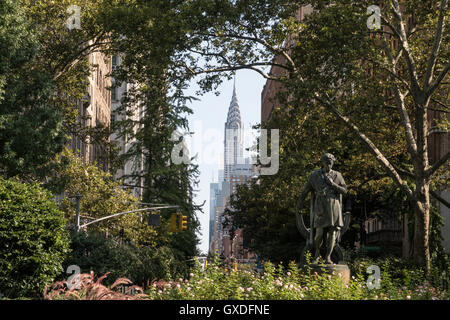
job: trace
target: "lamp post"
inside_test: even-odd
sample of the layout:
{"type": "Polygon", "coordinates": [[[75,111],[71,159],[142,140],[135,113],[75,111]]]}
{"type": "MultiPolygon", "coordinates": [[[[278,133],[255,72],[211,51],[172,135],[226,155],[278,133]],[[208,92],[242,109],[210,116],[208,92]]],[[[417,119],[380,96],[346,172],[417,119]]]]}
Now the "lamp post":
{"type": "Polygon", "coordinates": [[[78,233],[80,229],[80,201],[82,197],[82,196],[78,191],[77,194],[73,196],[68,196],[68,198],[75,198],[76,202],[76,208],[75,227],[75,231],[78,233]]]}

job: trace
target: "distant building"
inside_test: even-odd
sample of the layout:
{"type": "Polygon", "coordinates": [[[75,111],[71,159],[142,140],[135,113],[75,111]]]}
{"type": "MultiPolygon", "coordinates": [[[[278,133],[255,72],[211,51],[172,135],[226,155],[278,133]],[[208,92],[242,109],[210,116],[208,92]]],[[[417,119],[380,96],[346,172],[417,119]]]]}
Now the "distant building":
{"type": "MultiPolygon", "coordinates": [[[[86,90],[85,102],[79,102],[77,124],[81,129],[101,127],[106,129],[110,126],[111,98],[109,88],[111,84],[111,80],[108,76],[112,70],[111,59],[100,52],[90,53],[88,58],[90,66],[96,66],[95,69],[88,78],[89,84],[86,90]]],[[[98,166],[106,171],[109,169],[109,153],[105,145],[104,141],[95,141],[92,136],[85,136],[77,132],[72,134],[72,138],[70,144],[71,149],[87,163],[92,163],[97,162],[98,166]]]]}
{"type": "MultiPolygon", "coordinates": [[[[280,82],[268,79],[261,93],[261,123],[264,124],[271,116],[273,110],[280,107],[280,103],[276,97],[277,93],[283,90],[283,88],[280,82]]],[[[311,5],[310,5],[300,7],[296,14],[296,18],[300,21],[303,20],[306,15],[310,14],[313,10],[311,5]]],[[[280,77],[286,74],[286,70],[278,66],[275,65],[271,67],[269,74],[274,77],[280,77]]],[[[280,55],[276,55],[274,59],[274,63],[279,65],[283,65],[287,62],[285,58],[280,55]]],[[[289,47],[293,42],[294,44],[294,39],[290,36],[288,36],[285,42],[285,47],[289,47]]]]}
{"type": "Polygon", "coordinates": [[[209,233],[209,243],[211,243],[214,227],[214,221],[215,213],[214,213],[216,205],[216,196],[219,190],[219,183],[210,183],[210,214],[209,233]]]}
{"type": "MultiPolygon", "coordinates": [[[[132,120],[135,124],[132,131],[134,135],[143,126],[140,122],[144,115],[144,108],[142,104],[137,103],[127,107],[126,110],[120,110],[122,107],[122,99],[126,93],[133,89],[133,85],[126,83],[122,83],[111,87],[111,124],[117,121],[132,120]]],[[[144,168],[144,161],[143,154],[142,154],[128,160],[124,163],[123,167],[118,169],[115,173],[115,179],[120,179],[123,181],[123,185],[131,190],[132,194],[138,198],[142,198],[143,192],[143,182],[142,175],[144,168]]],[[[122,155],[130,151],[135,145],[136,139],[125,135],[120,136],[115,132],[111,132],[111,140],[118,144],[120,148],[120,154],[122,155]]],[[[114,69],[121,65],[122,60],[122,56],[112,56],[112,68],[114,69]]],[[[115,81],[113,78],[113,84],[115,81]]]]}
{"type": "MultiPolygon", "coordinates": [[[[450,121],[450,113],[442,112],[434,110],[428,110],[429,127],[428,146],[429,164],[432,165],[444,156],[450,151],[450,132],[442,130],[436,125],[438,120],[443,120],[450,121]]],[[[443,204],[438,202],[432,198],[430,199],[435,202],[439,209],[443,219],[443,225],[441,229],[441,234],[443,238],[443,245],[447,253],[450,253],[450,209],[443,204]]],[[[448,202],[450,202],[450,189],[444,190],[436,190],[438,194],[448,202]]],[[[450,165],[447,164],[447,180],[449,180],[450,165]]]]}
{"type": "Polygon", "coordinates": [[[230,227],[224,227],[224,222],[231,222],[231,217],[224,215],[225,209],[230,209],[230,196],[236,192],[238,185],[246,183],[256,175],[255,166],[251,164],[250,158],[243,158],[244,143],[243,138],[243,126],[236,92],[236,88],[234,85],[232,97],[228,111],[227,120],[224,127],[225,131],[224,146],[224,170],[219,170],[219,183],[210,183],[210,252],[219,254],[227,259],[243,259],[245,255],[248,259],[252,255],[243,248],[243,239],[242,230],[238,230],[231,239],[230,227]]]}
{"type": "Polygon", "coordinates": [[[237,99],[236,90],[234,85],[232,99],[228,111],[227,120],[225,124],[224,147],[224,180],[228,181],[230,177],[233,166],[243,161],[243,124],[241,118],[240,111],[237,99]]]}

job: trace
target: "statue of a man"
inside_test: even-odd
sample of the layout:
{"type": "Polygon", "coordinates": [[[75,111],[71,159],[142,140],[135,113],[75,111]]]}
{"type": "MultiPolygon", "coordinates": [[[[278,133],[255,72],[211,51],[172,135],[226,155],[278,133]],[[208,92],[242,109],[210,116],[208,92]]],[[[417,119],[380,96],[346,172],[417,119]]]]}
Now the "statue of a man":
{"type": "Polygon", "coordinates": [[[327,236],[327,248],[325,260],[327,264],[333,264],[331,257],[335,244],[337,234],[344,225],[340,200],[341,198],[340,194],[346,194],[347,190],[346,185],[342,176],[339,172],[332,170],[333,165],[335,161],[335,157],[328,153],[322,156],[322,168],[311,173],[305,186],[297,202],[297,207],[299,211],[302,209],[304,200],[309,192],[313,192],[312,200],[312,222],[311,231],[314,229],[313,247],[314,253],[313,263],[317,263],[320,256],[320,248],[325,227],[328,229],[327,236]]]}

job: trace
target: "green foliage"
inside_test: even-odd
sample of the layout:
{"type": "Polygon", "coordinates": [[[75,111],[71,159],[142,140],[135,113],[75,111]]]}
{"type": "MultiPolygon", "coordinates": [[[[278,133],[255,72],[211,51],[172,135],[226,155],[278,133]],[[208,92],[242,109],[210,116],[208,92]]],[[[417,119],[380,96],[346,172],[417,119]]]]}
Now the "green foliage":
{"type": "Polygon", "coordinates": [[[38,63],[40,51],[40,29],[30,23],[24,10],[19,1],[1,1],[0,8],[0,126],[0,169],[5,177],[20,175],[21,179],[31,179],[45,175],[46,165],[61,149],[66,140],[62,127],[63,118],[61,110],[49,104],[53,88],[52,73],[42,65],[38,63]]]}
{"type": "Polygon", "coordinates": [[[349,264],[350,269],[352,274],[364,274],[370,265],[376,265],[380,267],[381,273],[381,285],[384,292],[390,292],[393,294],[400,288],[411,293],[416,291],[422,287],[433,287],[448,291],[448,287],[450,283],[450,269],[437,264],[433,261],[430,275],[427,279],[425,269],[415,266],[414,261],[393,256],[376,258],[375,259],[357,255],[353,255],[349,264]]]}
{"type": "MultiPolygon", "coordinates": [[[[65,196],[59,205],[72,227],[74,226],[76,210],[76,204],[73,198],[67,198],[77,194],[81,194],[80,207],[81,224],[103,217],[122,212],[130,211],[138,209],[138,199],[132,195],[129,191],[122,188],[120,181],[114,181],[111,174],[98,168],[96,164],[85,164],[81,158],[75,155],[66,147],[63,152],[57,157],[55,162],[59,168],[57,172],[57,176],[52,177],[47,186],[57,194],[62,194],[65,196]]],[[[138,245],[146,243],[150,241],[151,237],[155,235],[155,231],[146,223],[146,219],[140,216],[144,213],[131,213],[102,221],[88,226],[86,230],[100,232],[116,238],[120,237],[124,240],[133,242],[138,245]]]]}
{"type": "MultiPolygon", "coordinates": [[[[142,286],[146,285],[154,279],[168,279],[172,277],[182,276],[182,273],[177,273],[178,269],[177,262],[169,247],[160,247],[148,246],[138,247],[132,244],[127,244],[93,233],[87,234],[82,233],[72,235],[72,241],[71,245],[72,253],[70,257],[63,263],[66,267],[70,265],[78,265],[81,269],[81,273],[88,273],[92,271],[96,274],[101,274],[110,273],[104,283],[112,284],[115,279],[125,277],[142,286]]],[[[61,275],[60,277],[65,278],[70,275],[61,275]]]]}
{"type": "Polygon", "coordinates": [[[41,293],[45,285],[49,284],[62,270],[62,264],[69,250],[69,238],[67,230],[65,229],[66,221],[63,217],[62,212],[58,210],[57,205],[51,198],[51,194],[37,185],[22,184],[17,181],[0,179],[0,291],[4,296],[13,298],[20,296],[36,296],[41,293]]]}

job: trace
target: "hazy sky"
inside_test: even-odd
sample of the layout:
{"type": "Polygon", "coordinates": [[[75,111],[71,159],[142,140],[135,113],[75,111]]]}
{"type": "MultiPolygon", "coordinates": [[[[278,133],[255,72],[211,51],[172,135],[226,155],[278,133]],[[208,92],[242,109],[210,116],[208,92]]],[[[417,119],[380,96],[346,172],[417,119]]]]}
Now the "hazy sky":
{"type": "MultiPolygon", "coordinates": [[[[224,127],[230,102],[232,97],[233,87],[233,80],[224,82],[219,88],[220,94],[218,97],[213,92],[199,97],[199,101],[192,102],[190,106],[195,114],[188,116],[190,128],[190,131],[194,133],[191,139],[187,141],[190,150],[191,157],[198,153],[198,158],[196,162],[199,166],[200,173],[198,189],[193,200],[196,204],[200,204],[206,201],[203,207],[203,212],[196,212],[201,224],[201,242],[199,248],[202,253],[207,253],[209,245],[209,191],[210,193],[209,185],[213,180],[217,183],[219,166],[223,168],[223,143],[224,127]]],[[[246,70],[239,70],[236,75],[236,87],[237,97],[240,108],[242,121],[245,129],[250,129],[252,125],[260,123],[261,111],[261,93],[266,81],[262,76],[254,71],[246,70]]],[[[198,87],[194,83],[185,93],[194,96],[198,87]]],[[[248,147],[252,142],[248,136],[243,146],[248,147]]]]}

